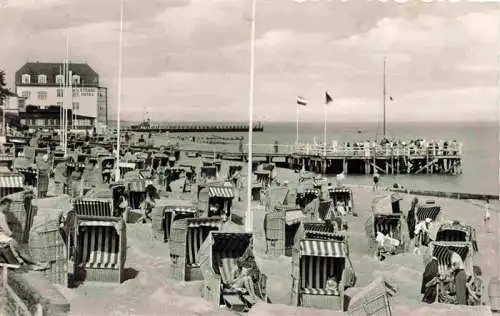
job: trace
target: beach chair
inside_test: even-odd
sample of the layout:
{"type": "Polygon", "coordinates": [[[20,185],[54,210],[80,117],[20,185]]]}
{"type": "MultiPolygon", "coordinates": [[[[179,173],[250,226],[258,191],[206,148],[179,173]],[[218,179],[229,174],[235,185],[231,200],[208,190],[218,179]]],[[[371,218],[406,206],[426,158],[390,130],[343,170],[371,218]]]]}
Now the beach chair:
{"type": "MultiPolygon", "coordinates": [[[[265,204],[266,211],[273,211],[276,206],[288,205],[289,204],[287,199],[290,189],[287,187],[280,186],[276,186],[272,185],[266,189],[264,206],[265,204]]],[[[295,203],[292,203],[289,207],[293,208],[295,203]]]]}
{"type": "Polygon", "coordinates": [[[258,170],[253,172],[256,176],[256,180],[258,184],[259,183],[264,187],[266,188],[267,187],[271,184],[271,171],[267,170],[258,170]]]}
{"type": "MultiPolygon", "coordinates": [[[[232,271],[236,264],[237,260],[247,252],[249,247],[253,247],[253,239],[252,234],[245,233],[211,232],[202,245],[198,253],[198,257],[200,261],[200,267],[203,278],[202,296],[217,306],[225,306],[232,310],[241,312],[247,310],[256,303],[250,295],[232,290],[230,286],[233,280],[232,271]]],[[[267,285],[267,278],[263,273],[259,272],[258,280],[254,283],[255,295],[263,301],[267,301],[266,287],[267,285]]]]}
{"type": "Polygon", "coordinates": [[[13,173],[10,172],[6,173],[0,173],[0,198],[3,198],[5,196],[25,190],[24,189],[24,176],[19,173],[13,173]]]}
{"type": "Polygon", "coordinates": [[[395,296],[398,292],[396,288],[382,277],[377,277],[377,278],[354,295],[350,300],[347,312],[348,316],[393,316],[390,303],[390,297],[395,296]]]}
{"type": "Polygon", "coordinates": [[[200,179],[202,179],[204,178],[208,180],[213,179],[213,180],[217,179],[217,170],[216,166],[211,166],[213,165],[207,166],[205,166],[205,165],[200,168],[200,175],[199,173],[200,179]]]}
{"type": "Polygon", "coordinates": [[[171,266],[174,280],[183,281],[203,280],[203,276],[201,275],[198,252],[201,246],[211,231],[220,231],[222,227],[222,221],[220,217],[202,218],[187,218],[178,220],[172,223],[171,232],[169,242],[171,266]]]}
{"type": "Polygon", "coordinates": [[[346,187],[331,187],[333,188],[328,188],[329,195],[332,200],[332,205],[336,205],[338,201],[344,203],[346,210],[348,214],[352,214],[354,211],[354,202],[352,190],[346,187]]]}
{"type": "Polygon", "coordinates": [[[6,289],[6,294],[7,302],[4,312],[8,315],[38,315],[42,316],[49,315],[59,315],[61,316],[68,315],[70,311],[70,304],[56,286],[36,272],[30,271],[18,271],[9,271],[6,289]]]}
{"type": "Polygon", "coordinates": [[[373,199],[372,208],[373,213],[369,216],[365,223],[365,230],[369,242],[369,246],[371,249],[376,248],[379,255],[388,254],[392,255],[407,252],[409,248],[410,242],[409,233],[404,214],[398,212],[399,198],[394,196],[394,194],[387,195],[377,196],[373,199]],[[394,247],[385,248],[378,247],[376,239],[377,235],[377,231],[383,234],[399,241],[399,245],[394,247]]]}
{"type": "Polygon", "coordinates": [[[194,218],[198,217],[198,212],[194,203],[190,201],[182,200],[171,200],[173,199],[163,200],[159,199],[157,205],[153,210],[151,215],[152,221],[152,231],[154,239],[166,242],[170,240],[171,230],[175,221],[188,218],[194,218]]]}
{"type": "Polygon", "coordinates": [[[132,210],[133,209],[140,209],[140,207],[141,203],[145,201],[146,197],[146,180],[144,179],[137,179],[128,182],[129,200],[129,204],[132,210]]]}
{"type": "Polygon", "coordinates": [[[231,210],[232,206],[232,202],[235,196],[232,185],[228,182],[222,184],[218,183],[210,183],[206,186],[200,189],[198,196],[198,211],[206,217],[215,216],[221,216],[225,214],[228,220],[232,220],[232,214],[231,210]],[[217,206],[217,210],[214,214],[210,210],[211,206],[217,206]]]}
{"type": "Polygon", "coordinates": [[[320,196],[320,190],[312,188],[313,187],[305,187],[299,186],[296,193],[296,205],[300,206],[301,208],[305,208],[305,206],[312,202],[312,201],[320,196]]]}
{"type": "Polygon", "coordinates": [[[132,171],[136,169],[136,163],[132,162],[119,162],[120,176],[122,177],[127,173],[132,171]]]}
{"type": "Polygon", "coordinates": [[[471,242],[473,247],[473,255],[476,255],[478,252],[478,247],[475,228],[470,225],[465,225],[455,221],[456,222],[442,224],[437,231],[435,241],[440,242],[440,241],[449,242],[471,242]]]}
{"type": "Polygon", "coordinates": [[[441,206],[435,204],[435,201],[430,200],[425,203],[426,204],[420,205],[418,206],[415,214],[417,223],[418,223],[425,220],[426,218],[430,218],[433,222],[437,222],[441,220],[441,206]]]}
{"type": "Polygon", "coordinates": [[[4,214],[6,215],[7,223],[12,232],[12,236],[19,244],[27,244],[29,233],[33,219],[34,214],[31,202],[34,196],[32,191],[26,190],[25,190],[5,196],[0,200],[10,200],[10,204],[9,208],[4,210],[4,214]]]}
{"type": "Polygon", "coordinates": [[[300,226],[295,236],[294,245],[297,245],[302,240],[331,240],[345,243],[346,253],[347,253],[346,260],[346,273],[344,281],[344,288],[354,287],[357,281],[357,277],[349,255],[349,247],[348,236],[344,230],[338,230],[335,226],[325,222],[303,221],[300,226]]]}
{"type": "MultiPolygon", "coordinates": [[[[435,256],[438,260],[438,270],[440,278],[443,279],[449,274],[449,270],[451,267],[451,252],[457,253],[461,258],[464,264],[464,269],[467,275],[475,274],[480,283],[480,287],[482,287],[484,283],[481,276],[477,275],[475,270],[480,268],[473,265],[473,245],[471,242],[436,241],[429,243],[428,253],[432,255],[427,257],[435,256]]],[[[443,289],[444,285],[442,281],[437,284],[437,302],[446,303],[453,303],[453,296],[448,295],[443,289]]],[[[483,294],[480,304],[484,303],[485,299],[483,294]]]]}
{"type": "Polygon", "coordinates": [[[73,207],[75,212],[74,227],[74,237],[75,245],[72,256],[73,260],[74,271],[73,282],[85,281],[121,283],[124,279],[124,267],[126,259],[127,238],[126,235],[126,225],[122,217],[117,217],[113,216],[113,201],[110,199],[78,199],[74,201],[73,207]]]}
{"type": "Polygon", "coordinates": [[[305,219],[305,215],[301,209],[295,208],[286,208],[286,206],[276,207],[274,211],[267,212],[264,219],[264,228],[266,243],[266,254],[272,256],[280,256],[284,255],[288,256],[292,256],[292,249],[294,245],[295,236],[300,226],[301,221],[305,219]]]}
{"type": "Polygon", "coordinates": [[[292,258],[292,292],[291,297],[292,305],[297,306],[310,307],[324,309],[331,309],[343,312],[345,297],[344,291],[348,273],[348,249],[346,241],[329,240],[319,239],[302,239],[295,243],[292,258]],[[338,283],[338,290],[326,289],[326,285],[328,277],[334,277],[338,283]]]}

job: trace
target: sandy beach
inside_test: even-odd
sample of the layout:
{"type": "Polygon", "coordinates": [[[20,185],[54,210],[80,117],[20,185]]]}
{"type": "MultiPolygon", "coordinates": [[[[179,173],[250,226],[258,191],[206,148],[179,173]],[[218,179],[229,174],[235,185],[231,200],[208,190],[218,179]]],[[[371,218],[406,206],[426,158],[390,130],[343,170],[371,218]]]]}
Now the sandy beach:
{"type": "MultiPolygon", "coordinates": [[[[71,303],[71,315],[231,315],[232,313],[216,306],[201,297],[200,290],[203,281],[181,282],[170,279],[169,254],[169,245],[152,239],[151,224],[128,224],[127,231],[128,243],[126,269],[129,279],[122,284],[98,284],[84,283],[75,289],[59,288],[71,303]]],[[[491,315],[487,307],[463,307],[440,304],[425,305],[421,303],[419,294],[421,275],[424,267],[422,257],[411,253],[390,257],[382,262],[377,261],[369,250],[364,228],[364,222],[371,211],[372,191],[366,188],[353,188],[355,210],[359,213],[359,217],[348,217],[349,228],[351,259],[358,278],[357,287],[348,290],[346,294],[351,295],[377,277],[381,275],[397,287],[399,293],[390,300],[395,315],[491,315]]],[[[263,229],[264,207],[255,202],[253,206],[256,259],[260,268],[268,277],[268,294],[273,304],[257,304],[248,315],[339,315],[344,313],[289,306],[291,286],[291,261],[290,257],[271,258],[264,255],[265,245],[263,229]]],[[[446,199],[436,199],[437,203],[442,206],[443,220],[458,219],[465,223],[473,225],[477,230],[479,253],[475,264],[481,266],[485,281],[498,274],[498,212],[492,212],[492,229],[495,233],[486,234],[482,220],[482,210],[480,206],[462,201],[446,199]]],[[[292,181],[296,179],[296,174],[289,170],[279,170],[279,179],[292,181]]],[[[235,202],[234,212],[240,216],[244,215],[245,197],[242,202],[235,202]]],[[[244,231],[244,226],[230,223],[223,228],[227,231],[244,231]]],[[[412,196],[403,195],[402,208],[406,213],[412,196]]],[[[173,195],[179,195],[180,180],[172,185],[174,191],[173,195]]],[[[222,174],[227,172],[228,166],[235,162],[223,162],[222,174]]],[[[188,159],[181,163],[197,163],[197,159],[188,159]]]]}

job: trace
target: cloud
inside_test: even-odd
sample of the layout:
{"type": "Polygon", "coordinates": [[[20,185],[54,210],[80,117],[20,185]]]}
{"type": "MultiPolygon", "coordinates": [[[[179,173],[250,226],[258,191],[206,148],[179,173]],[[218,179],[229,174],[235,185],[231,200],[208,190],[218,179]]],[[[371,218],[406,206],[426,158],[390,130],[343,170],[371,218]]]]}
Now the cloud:
{"type": "MultiPolygon", "coordinates": [[[[257,2],[255,57],[255,106],[256,120],[263,116],[271,120],[295,120],[295,99],[298,94],[304,94],[312,104],[302,111],[304,120],[322,120],[324,90],[328,88],[335,100],[332,117],[339,120],[374,119],[380,109],[383,56],[387,57],[387,76],[388,92],[398,100],[394,119],[406,117],[416,107],[420,109],[419,115],[423,120],[446,114],[445,109],[453,104],[455,111],[446,117],[457,119],[466,115],[472,117],[488,117],[492,101],[492,89],[497,85],[498,18],[496,5],[461,3],[426,3],[415,1],[402,4],[373,1],[309,1],[298,3],[292,0],[274,0],[257,2]]],[[[138,118],[146,107],[155,119],[246,119],[248,102],[251,0],[125,0],[125,13],[123,61],[123,114],[126,119],[138,118]]],[[[7,71],[10,85],[14,71],[26,61],[61,61],[65,54],[65,33],[70,34],[72,60],[88,62],[100,74],[101,82],[109,88],[110,107],[116,109],[118,61],[119,2],[98,0],[38,1],[37,10],[33,10],[28,0],[19,0],[16,5],[0,10],[0,35],[3,39],[3,48],[0,52],[0,65],[7,71]]]]}
{"type": "Polygon", "coordinates": [[[1,3],[3,4],[3,8],[21,8],[29,10],[37,10],[44,7],[47,7],[55,5],[59,5],[64,3],[64,0],[3,0],[1,3]]]}

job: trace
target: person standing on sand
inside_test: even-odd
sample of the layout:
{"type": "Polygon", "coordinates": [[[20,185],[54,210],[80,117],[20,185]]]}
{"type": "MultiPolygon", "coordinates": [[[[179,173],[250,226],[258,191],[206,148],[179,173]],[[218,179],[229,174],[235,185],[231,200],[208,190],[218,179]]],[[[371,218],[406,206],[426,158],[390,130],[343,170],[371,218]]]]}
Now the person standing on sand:
{"type": "Polygon", "coordinates": [[[415,197],[412,201],[410,210],[408,211],[407,218],[407,223],[408,227],[409,237],[412,241],[415,237],[415,231],[416,221],[415,212],[419,201],[417,197],[415,197]]]}
{"type": "Polygon", "coordinates": [[[373,192],[377,192],[378,190],[378,185],[380,177],[377,171],[375,171],[373,178],[373,192]]]}
{"type": "Polygon", "coordinates": [[[489,209],[490,207],[489,200],[487,199],[485,200],[484,209],[485,209],[484,218],[485,230],[488,234],[489,233],[491,232],[490,227],[490,219],[491,217],[489,209]]]}

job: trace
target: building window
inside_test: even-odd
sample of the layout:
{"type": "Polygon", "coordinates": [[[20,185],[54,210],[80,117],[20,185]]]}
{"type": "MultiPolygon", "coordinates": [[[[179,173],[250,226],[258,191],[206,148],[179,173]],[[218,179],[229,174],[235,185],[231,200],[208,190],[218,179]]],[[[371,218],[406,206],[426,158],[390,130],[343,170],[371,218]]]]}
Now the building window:
{"type": "Polygon", "coordinates": [[[77,75],[73,75],[72,78],[72,84],[75,85],[79,85],[80,83],[80,76],[77,75]]]}
{"type": "Polygon", "coordinates": [[[38,100],[47,100],[47,92],[45,91],[39,91],[37,95],[38,96],[38,100]]]}
{"type": "Polygon", "coordinates": [[[35,126],[36,124],[36,123],[35,119],[31,119],[31,123],[30,124],[31,126],[35,126]]]}
{"type": "Polygon", "coordinates": [[[72,106],[73,111],[78,111],[79,109],[79,102],[73,102],[73,108],[72,106]]]}
{"type": "Polygon", "coordinates": [[[57,95],[57,97],[63,97],[64,95],[63,89],[62,88],[58,88],[56,91],[57,95]]]}
{"type": "Polygon", "coordinates": [[[21,125],[26,125],[26,120],[25,119],[21,119],[20,122],[21,125]]]}
{"type": "Polygon", "coordinates": [[[38,75],[38,84],[47,84],[47,76],[42,74],[40,75],[38,75]]]}
{"type": "Polygon", "coordinates": [[[30,84],[31,78],[32,77],[28,74],[23,74],[22,77],[22,83],[25,84],[30,84]]]}
{"type": "Polygon", "coordinates": [[[24,98],[30,98],[30,93],[31,95],[30,91],[22,91],[21,96],[24,98]]]}
{"type": "Polygon", "coordinates": [[[45,119],[36,119],[36,124],[34,125],[39,126],[44,126],[45,122],[45,119]]]}
{"type": "Polygon", "coordinates": [[[56,84],[60,85],[64,84],[64,75],[60,74],[58,74],[57,76],[56,74],[55,80],[56,84]]]}
{"type": "Polygon", "coordinates": [[[58,107],[63,107],[63,102],[58,101],[57,104],[58,107]]]}

